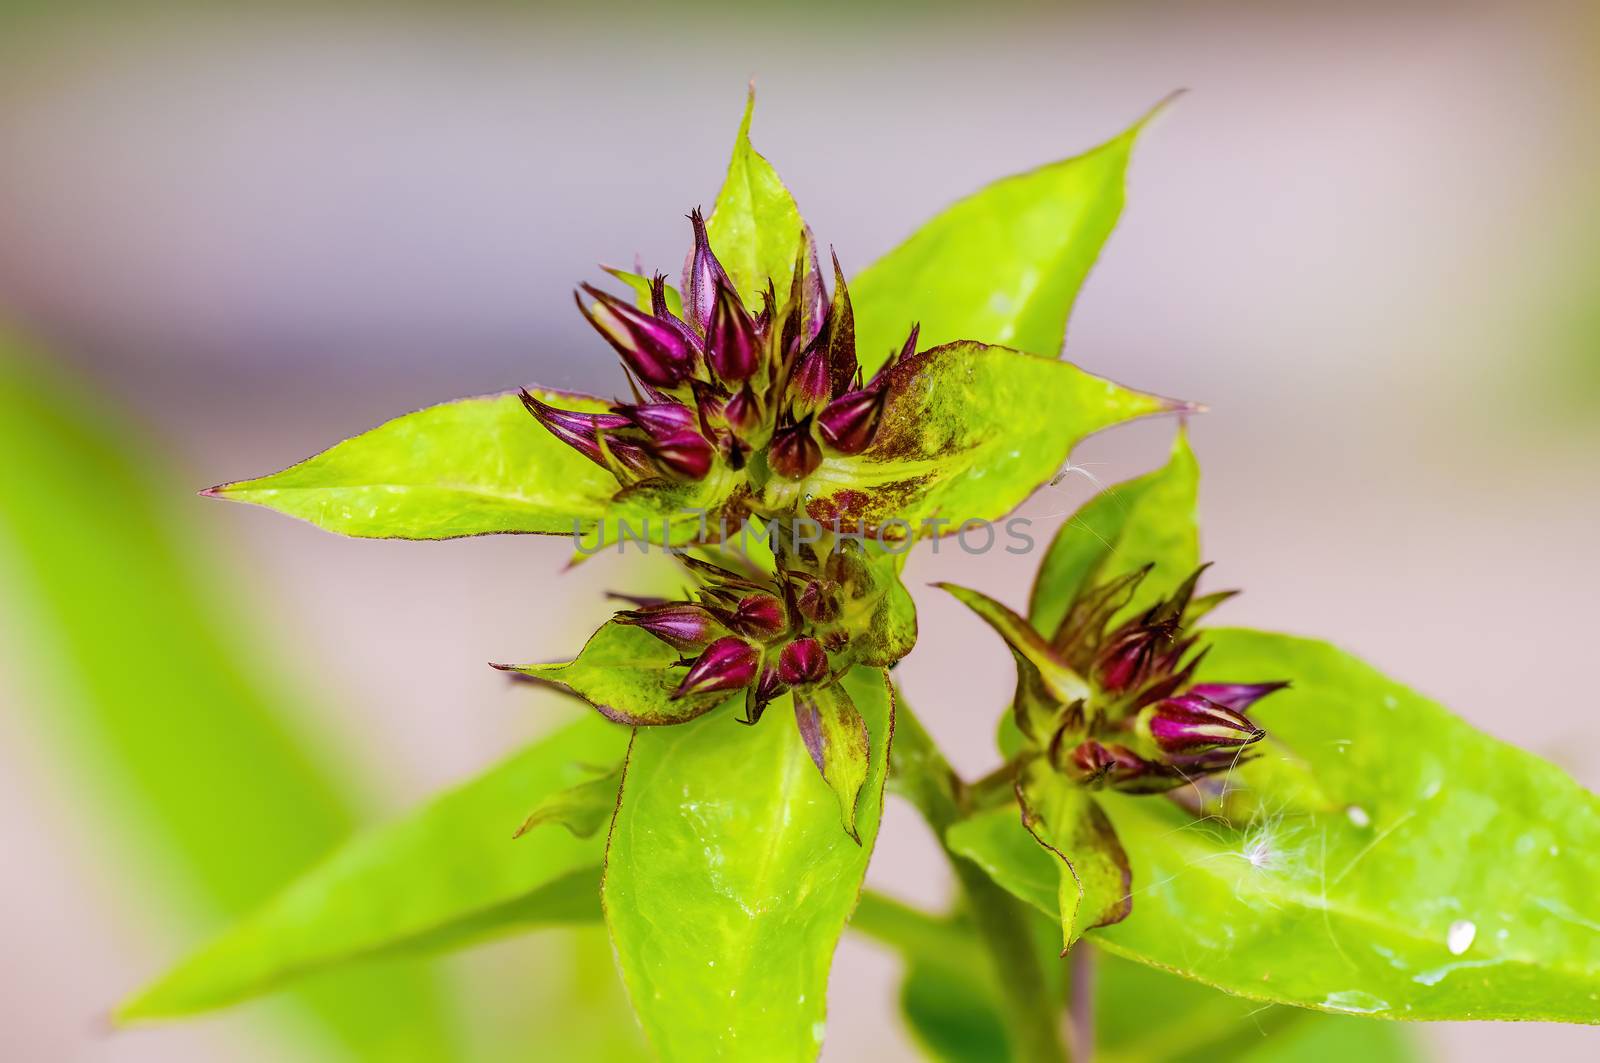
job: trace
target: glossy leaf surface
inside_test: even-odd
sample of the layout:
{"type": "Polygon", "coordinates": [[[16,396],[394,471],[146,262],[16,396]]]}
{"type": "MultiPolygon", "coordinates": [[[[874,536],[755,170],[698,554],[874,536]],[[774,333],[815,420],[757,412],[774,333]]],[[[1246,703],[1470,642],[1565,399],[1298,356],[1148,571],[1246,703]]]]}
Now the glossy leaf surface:
{"type": "Polygon", "coordinates": [[[724,183],[706,225],[712,247],[747,306],[759,307],[770,277],[780,301],[788,295],[802,241],[803,222],[796,203],[770,163],[753,148],[748,137],[755,99],[753,89],[748,97],[724,183]]]}
{"type": "Polygon", "coordinates": [[[240,1000],[321,968],[392,952],[443,948],[485,936],[507,926],[571,921],[593,916],[604,839],[597,833],[581,839],[554,820],[534,827],[520,839],[512,836],[533,803],[593,778],[595,766],[620,759],[630,732],[590,714],[539,741],[479,777],[432,800],[410,816],[356,838],[302,876],[269,904],[207,945],[120,1009],[122,1020],[196,1012],[240,1000]]]}
{"type": "Polygon", "coordinates": [[[852,281],[860,361],[868,375],[900,344],[913,322],[921,322],[923,342],[934,345],[964,340],[1003,345],[1053,359],[1060,353],[1071,308],[1081,285],[1117,220],[1124,202],[1124,177],[1131,149],[1144,120],[1093,151],[997,181],[944,210],[852,281]]]}
{"type": "MultiPolygon", "coordinates": [[[[954,533],[962,522],[994,520],[1010,512],[1061,467],[1073,446],[1089,434],[1128,420],[1177,408],[1171,401],[1131,391],[1063,362],[1047,361],[1002,348],[965,343],[927,350],[891,369],[889,400],[874,445],[858,457],[828,457],[804,486],[809,514],[819,522],[884,529],[886,541],[905,536],[907,527],[920,536],[932,531],[923,522],[936,518],[946,521],[943,534],[954,533]]],[[[994,528],[997,549],[1009,545],[1004,529],[994,528]]],[[[980,530],[973,532],[975,549],[983,543],[980,530]]]]}
{"type": "Polygon", "coordinates": [[[884,673],[860,668],[843,679],[871,735],[871,767],[857,813],[860,845],[840,828],[838,802],[811,762],[784,699],[774,703],[757,725],[743,728],[725,711],[680,727],[641,729],[636,733],[609,848],[604,893],[607,920],[630,994],[653,1045],[666,1060],[813,1060],[822,1044],[828,974],[835,945],[856,900],[878,828],[893,710],[884,673]]]}
{"type": "MultiPolygon", "coordinates": [[[[268,507],[342,535],[373,538],[440,539],[495,533],[573,534],[607,513],[619,485],[612,475],[551,435],[530,416],[514,393],[465,399],[433,406],[395,419],[277,473],[214,487],[207,494],[268,507]]],[[[599,399],[546,391],[532,392],[543,400],[566,409],[597,413],[606,407],[599,399]]]]}
{"type": "Polygon", "coordinates": [[[1060,624],[1074,596],[1088,584],[1104,582],[1149,564],[1153,567],[1122,614],[1131,614],[1149,606],[1183,581],[1200,563],[1197,521],[1198,465],[1182,428],[1176,436],[1170,458],[1161,469],[1108,488],[1087,501],[1062,526],[1051,543],[1035,579],[1029,607],[1029,621],[1048,639],[1060,624]]]}

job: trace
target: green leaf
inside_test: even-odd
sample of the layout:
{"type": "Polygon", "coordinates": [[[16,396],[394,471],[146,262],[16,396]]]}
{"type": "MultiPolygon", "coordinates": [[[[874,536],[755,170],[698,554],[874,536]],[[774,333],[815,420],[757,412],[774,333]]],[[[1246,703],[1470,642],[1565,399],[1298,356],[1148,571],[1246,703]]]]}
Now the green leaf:
{"type": "Polygon", "coordinates": [[[630,994],[651,1042],[666,1060],[741,1059],[814,1060],[822,1041],[828,972],[835,944],[856,901],[878,827],[893,714],[886,676],[878,670],[857,669],[842,680],[868,725],[872,764],[857,813],[860,845],[840,831],[838,802],[810,763],[800,736],[777,705],[754,727],[741,727],[725,712],[680,727],[637,730],[608,851],[604,896],[607,920],[630,994]]]}
{"type": "Polygon", "coordinates": [[[1003,345],[1053,359],[1061,352],[1068,316],[1079,289],[1116,222],[1123,206],[1125,173],[1132,145],[1153,111],[1126,132],[1090,152],[997,181],[936,215],[904,242],[860,274],[850,285],[856,306],[858,348],[863,369],[869,376],[903,341],[912,322],[920,322],[922,339],[929,345],[971,340],[1003,345]]]}
{"type": "MultiPolygon", "coordinates": [[[[1506,1019],[1593,1022],[1600,1016],[1600,906],[1590,885],[1600,870],[1600,802],[1554,766],[1475,731],[1447,711],[1327,644],[1266,633],[1213,631],[1201,679],[1265,676],[1290,679],[1294,686],[1255,707],[1253,714],[1293,755],[1246,765],[1229,778],[1236,808],[1255,807],[1249,819],[1200,821],[1163,799],[1110,794],[1099,796],[1133,865],[1134,912],[1126,921],[1091,935],[1102,947],[1252,999],[1401,1020],[1506,1019]],[[1332,809],[1286,801],[1283,774],[1312,771],[1306,789],[1332,796],[1332,809]]],[[[1047,913],[1055,908],[1039,858],[995,845],[975,857],[1005,887],[1047,913]]]]}
{"type": "Polygon", "coordinates": [[[1131,908],[1131,873],[1126,855],[1103,812],[1088,792],[1052,770],[1044,760],[1034,760],[1023,769],[1018,788],[1022,824],[1038,843],[1057,858],[1057,899],[1064,954],[1087,930],[1116,923],[1126,918],[1131,908]]]}
{"type": "MultiPolygon", "coordinates": [[[[105,865],[118,868],[115,887],[146,935],[176,926],[194,934],[253,908],[352,829],[364,800],[351,773],[332,774],[322,767],[330,750],[299,724],[310,699],[291,690],[241,618],[250,607],[166,501],[185,497],[178,477],[160,468],[139,430],[101,400],[87,382],[66,377],[42,356],[0,333],[0,444],[10,456],[0,503],[0,605],[18,671],[6,676],[26,691],[12,710],[47,734],[47,770],[93,811],[93,825],[73,845],[91,846],[105,865]]],[[[383,1061],[447,1058],[454,1053],[446,1009],[428,972],[392,964],[306,985],[294,998],[302,1029],[315,1035],[269,1055],[322,1059],[325,1053],[383,1061]]]]}
{"type": "Polygon", "coordinates": [[[621,783],[622,767],[620,761],[616,767],[564,790],[548,795],[535,807],[515,833],[514,837],[520,837],[544,823],[559,823],[578,838],[592,837],[608,822],[614,810],[621,783]]]}
{"type": "MultiPolygon", "coordinates": [[[[889,400],[874,445],[858,457],[829,456],[801,487],[809,516],[821,523],[884,529],[885,541],[935,532],[929,520],[944,520],[943,534],[955,533],[964,521],[993,521],[1010,512],[1059,469],[1076,443],[1095,432],[1138,417],[1185,408],[1181,404],[1122,388],[1064,362],[1047,361],[1002,348],[964,342],[926,350],[891,369],[889,400]]],[[[1004,528],[994,528],[994,549],[1024,550],[1025,545],[1004,528]]],[[[974,550],[984,542],[982,530],[972,531],[974,550]]]]}
{"type": "Polygon", "coordinates": [[[905,587],[899,570],[905,554],[878,553],[870,559],[875,582],[882,592],[864,629],[852,637],[852,643],[858,655],[858,663],[875,667],[889,667],[909,653],[915,645],[918,629],[915,602],[905,587]]]}
{"type": "Polygon", "coordinates": [[[1154,472],[1116,485],[1094,496],[1063,524],[1051,544],[1034,582],[1028,617],[1034,628],[1048,636],[1060,625],[1073,598],[1088,585],[1104,582],[1150,564],[1154,566],[1123,613],[1142,611],[1182,582],[1199,566],[1197,501],[1199,469],[1181,425],[1166,465],[1154,472]]]}
{"type": "Polygon", "coordinates": [[[561,663],[494,667],[517,672],[556,684],[589,701],[608,719],[634,727],[676,724],[691,720],[729,700],[729,692],[721,691],[673,697],[685,674],[680,653],[639,627],[608,621],[589,639],[576,659],[561,663]]]}
{"type": "MultiPolygon", "coordinates": [[[[618,486],[614,476],[554,437],[527,413],[515,393],[446,402],[400,417],[275,474],[213,487],[205,494],[268,507],[342,535],[373,538],[438,539],[497,533],[576,534],[610,512],[618,486]]],[[[534,389],[536,397],[566,409],[597,412],[607,407],[600,399],[534,389]]]]}
{"type": "MultiPolygon", "coordinates": [[[[605,271],[624,283],[635,293],[636,305],[642,310],[651,311],[653,307],[653,298],[651,279],[642,275],[614,267],[602,267],[605,271]]],[[[664,295],[668,311],[678,317],[683,318],[683,311],[680,292],[670,284],[665,284],[664,295]]]]}
{"type": "Polygon", "coordinates": [[[793,697],[796,723],[809,754],[838,800],[841,822],[846,833],[859,844],[860,840],[855,821],[859,796],[870,770],[870,736],[864,719],[841,682],[809,692],[796,692],[793,697]]]}
{"type": "Polygon", "coordinates": [[[270,903],[202,948],[121,1007],[117,1016],[124,1021],[191,1013],[231,1003],[268,990],[312,971],[388,953],[450,947],[515,926],[538,925],[592,916],[603,844],[599,836],[578,837],[551,821],[514,841],[513,832],[529,804],[593,775],[593,765],[621,757],[629,732],[589,714],[467,783],[436,798],[406,818],[359,836],[303,875],[270,903]]]}
{"type": "Polygon", "coordinates": [[[754,307],[759,305],[770,278],[781,301],[789,293],[802,244],[804,224],[796,203],[769,162],[751,147],[749,132],[755,98],[753,87],[749,93],[723,186],[706,225],[711,246],[745,303],[754,307]]]}

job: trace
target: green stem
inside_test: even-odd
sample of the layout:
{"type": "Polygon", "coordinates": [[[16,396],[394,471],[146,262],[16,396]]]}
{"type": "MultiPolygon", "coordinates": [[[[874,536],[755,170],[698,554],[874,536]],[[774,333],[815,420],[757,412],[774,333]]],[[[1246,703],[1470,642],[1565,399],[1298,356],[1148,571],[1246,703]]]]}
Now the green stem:
{"type": "Polygon", "coordinates": [[[992,965],[1002,1014],[1015,1059],[1022,1063],[1067,1063],[1070,1057],[1062,1038],[1058,1017],[1060,1008],[1039,961],[1027,913],[1017,900],[994,883],[978,866],[951,851],[944,843],[945,832],[961,815],[967,803],[967,790],[902,698],[897,697],[891,777],[897,791],[919,810],[944,848],[965,896],[966,905],[992,965]]]}

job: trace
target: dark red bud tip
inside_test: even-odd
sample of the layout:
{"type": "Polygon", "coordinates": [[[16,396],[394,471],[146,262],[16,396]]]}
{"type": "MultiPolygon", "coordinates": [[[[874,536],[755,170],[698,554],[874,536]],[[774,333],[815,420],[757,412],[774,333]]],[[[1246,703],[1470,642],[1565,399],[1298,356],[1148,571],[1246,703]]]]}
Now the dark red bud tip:
{"type": "Polygon", "coordinates": [[[822,350],[815,346],[801,357],[792,374],[788,385],[787,400],[792,414],[796,419],[817,413],[827,405],[831,392],[830,369],[827,357],[822,350]]]}
{"type": "Polygon", "coordinates": [[[754,593],[741,598],[736,607],[732,620],[736,629],[753,637],[769,637],[781,631],[786,625],[786,611],[782,601],[773,595],[762,593],[754,593]]]}
{"type": "Polygon", "coordinates": [[[677,697],[738,689],[748,686],[756,677],[760,662],[760,653],[756,648],[744,640],[733,635],[714,640],[695,661],[672,696],[677,697]]]}
{"type": "Polygon", "coordinates": [[[1214,683],[1197,684],[1189,688],[1188,693],[1197,695],[1237,712],[1245,712],[1257,701],[1289,686],[1286,681],[1252,684],[1214,683]]]}
{"type": "Polygon", "coordinates": [[[1173,641],[1174,631],[1172,625],[1158,625],[1150,626],[1131,624],[1121,632],[1113,636],[1096,661],[1094,672],[1097,684],[1105,693],[1116,695],[1142,685],[1158,671],[1158,665],[1164,658],[1161,651],[1173,641]]]}
{"type": "Polygon", "coordinates": [[[614,414],[593,414],[562,410],[544,403],[525,389],[520,389],[519,396],[526,409],[551,434],[602,466],[607,465],[599,442],[599,432],[627,427],[630,423],[627,417],[614,414]]]}
{"type": "Polygon", "coordinates": [[[786,685],[797,686],[820,682],[828,676],[829,666],[827,654],[820,642],[813,638],[803,638],[794,641],[785,646],[780,655],[778,667],[778,676],[786,685]]]}
{"type": "Polygon", "coordinates": [[[811,419],[807,418],[798,423],[782,428],[774,433],[768,455],[769,466],[776,475],[792,480],[800,480],[811,474],[821,463],[823,457],[820,446],[811,434],[811,419]]]}
{"type": "Polygon", "coordinates": [[[1115,788],[1126,785],[1144,776],[1154,767],[1124,746],[1118,745],[1107,746],[1093,740],[1089,740],[1082,743],[1072,751],[1067,768],[1069,774],[1074,776],[1080,784],[1091,788],[1103,785],[1115,788]]]}
{"type": "Polygon", "coordinates": [[[692,367],[694,352],[688,340],[670,322],[662,321],[607,293],[586,284],[581,289],[595,300],[587,307],[575,296],[580,311],[617,352],[627,367],[649,386],[659,388],[675,387],[687,377],[692,367]]]}
{"type": "Polygon", "coordinates": [[[662,474],[672,479],[694,481],[704,479],[711,469],[715,458],[715,447],[695,431],[689,430],[676,433],[666,438],[653,440],[645,446],[650,460],[662,474]]]}
{"type": "Polygon", "coordinates": [[[726,403],[723,411],[728,427],[743,440],[749,440],[755,437],[761,425],[763,417],[760,404],[748,384],[726,403]]]}
{"type": "Polygon", "coordinates": [[[757,369],[760,346],[754,323],[739,297],[726,282],[718,286],[715,302],[707,332],[706,347],[707,359],[718,377],[724,382],[736,383],[752,376],[757,369]]]}
{"type": "Polygon", "coordinates": [[[1157,703],[1146,711],[1150,737],[1162,751],[1168,754],[1190,754],[1217,749],[1242,747],[1259,741],[1266,733],[1242,714],[1199,695],[1189,693],[1157,703]]]}
{"type": "Polygon", "coordinates": [[[837,618],[841,608],[837,584],[827,581],[812,579],[805,582],[795,597],[796,605],[801,614],[812,622],[827,622],[837,618]]]}
{"type": "Polygon", "coordinates": [[[628,418],[631,423],[655,437],[665,437],[684,430],[693,430],[696,423],[696,411],[683,404],[671,402],[634,405],[626,405],[615,407],[617,413],[628,418]]]}
{"type": "Polygon", "coordinates": [[[693,603],[669,602],[617,613],[614,619],[621,624],[638,627],[681,651],[699,651],[714,638],[725,633],[724,629],[705,607],[693,603]]]}
{"type": "Polygon", "coordinates": [[[835,452],[847,455],[858,454],[870,447],[876,435],[887,400],[887,389],[881,385],[843,394],[825,407],[818,418],[818,426],[824,443],[835,452]]]}

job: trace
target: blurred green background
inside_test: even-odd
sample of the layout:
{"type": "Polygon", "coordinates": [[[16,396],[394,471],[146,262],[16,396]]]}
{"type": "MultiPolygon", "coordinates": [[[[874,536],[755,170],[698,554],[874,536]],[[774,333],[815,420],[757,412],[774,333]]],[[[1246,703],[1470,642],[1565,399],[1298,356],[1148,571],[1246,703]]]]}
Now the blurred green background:
{"type": "MultiPolygon", "coordinates": [[[[686,246],[683,213],[715,196],[748,78],[760,89],[754,136],[852,273],[938,207],[989,179],[1099,143],[1175,87],[1192,90],[1141,142],[1123,222],[1078,302],[1067,357],[1129,384],[1210,404],[1192,432],[1207,476],[1201,505],[1219,578],[1248,591],[1228,619],[1332,637],[1469,718],[1600,785],[1600,750],[1588,697],[1600,582],[1600,251],[1600,20],[1592,3],[1289,6],[1252,3],[718,6],[19,4],[0,5],[0,826],[8,856],[0,887],[0,1010],[11,1058],[34,1060],[631,1059],[639,1053],[599,931],[562,932],[314,980],[291,995],[192,1024],[109,1034],[102,1016],[124,994],[347,835],[490,763],[576,710],[489,672],[485,660],[554,657],[574,649],[638,566],[605,558],[559,576],[568,544],[515,539],[422,544],[345,542],[283,520],[194,497],[198,487],[280,467],[344,436],[430,401],[528,383],[614,391],[614,363],[571,309],[570,288],[602,262],[675,268],[686,246]]],[[[1020,600],[1036,559],[923,548],[910,563],[925,639],[899,676],[961,769],[986,771],[989,728],[1010,690],[1004,650],[922,582],[954,578],[1020,600]]],[[[871,942],[847,939],[835,971],[827,1060],[915,1058],[895,1015],[899,961],[871,942]]],[[[892,807],[869,881],[881,891],[932,906],[950,896],[937,851],[911,813],[892,807]]],[[[1442,1058],[1594,1058],[1593,1032],[1537,1026],[1446,1027],[1426,1031],[1442,1058]]],[[[1171,429],[1149,424],[1090,441],[1077,456],[1088,475],[1112,481],[1158,463],[1171,429]]],[[[1047,532],[1094,488],[1084,475],[1040,494],[1025,511],[1047,532]]]]}

